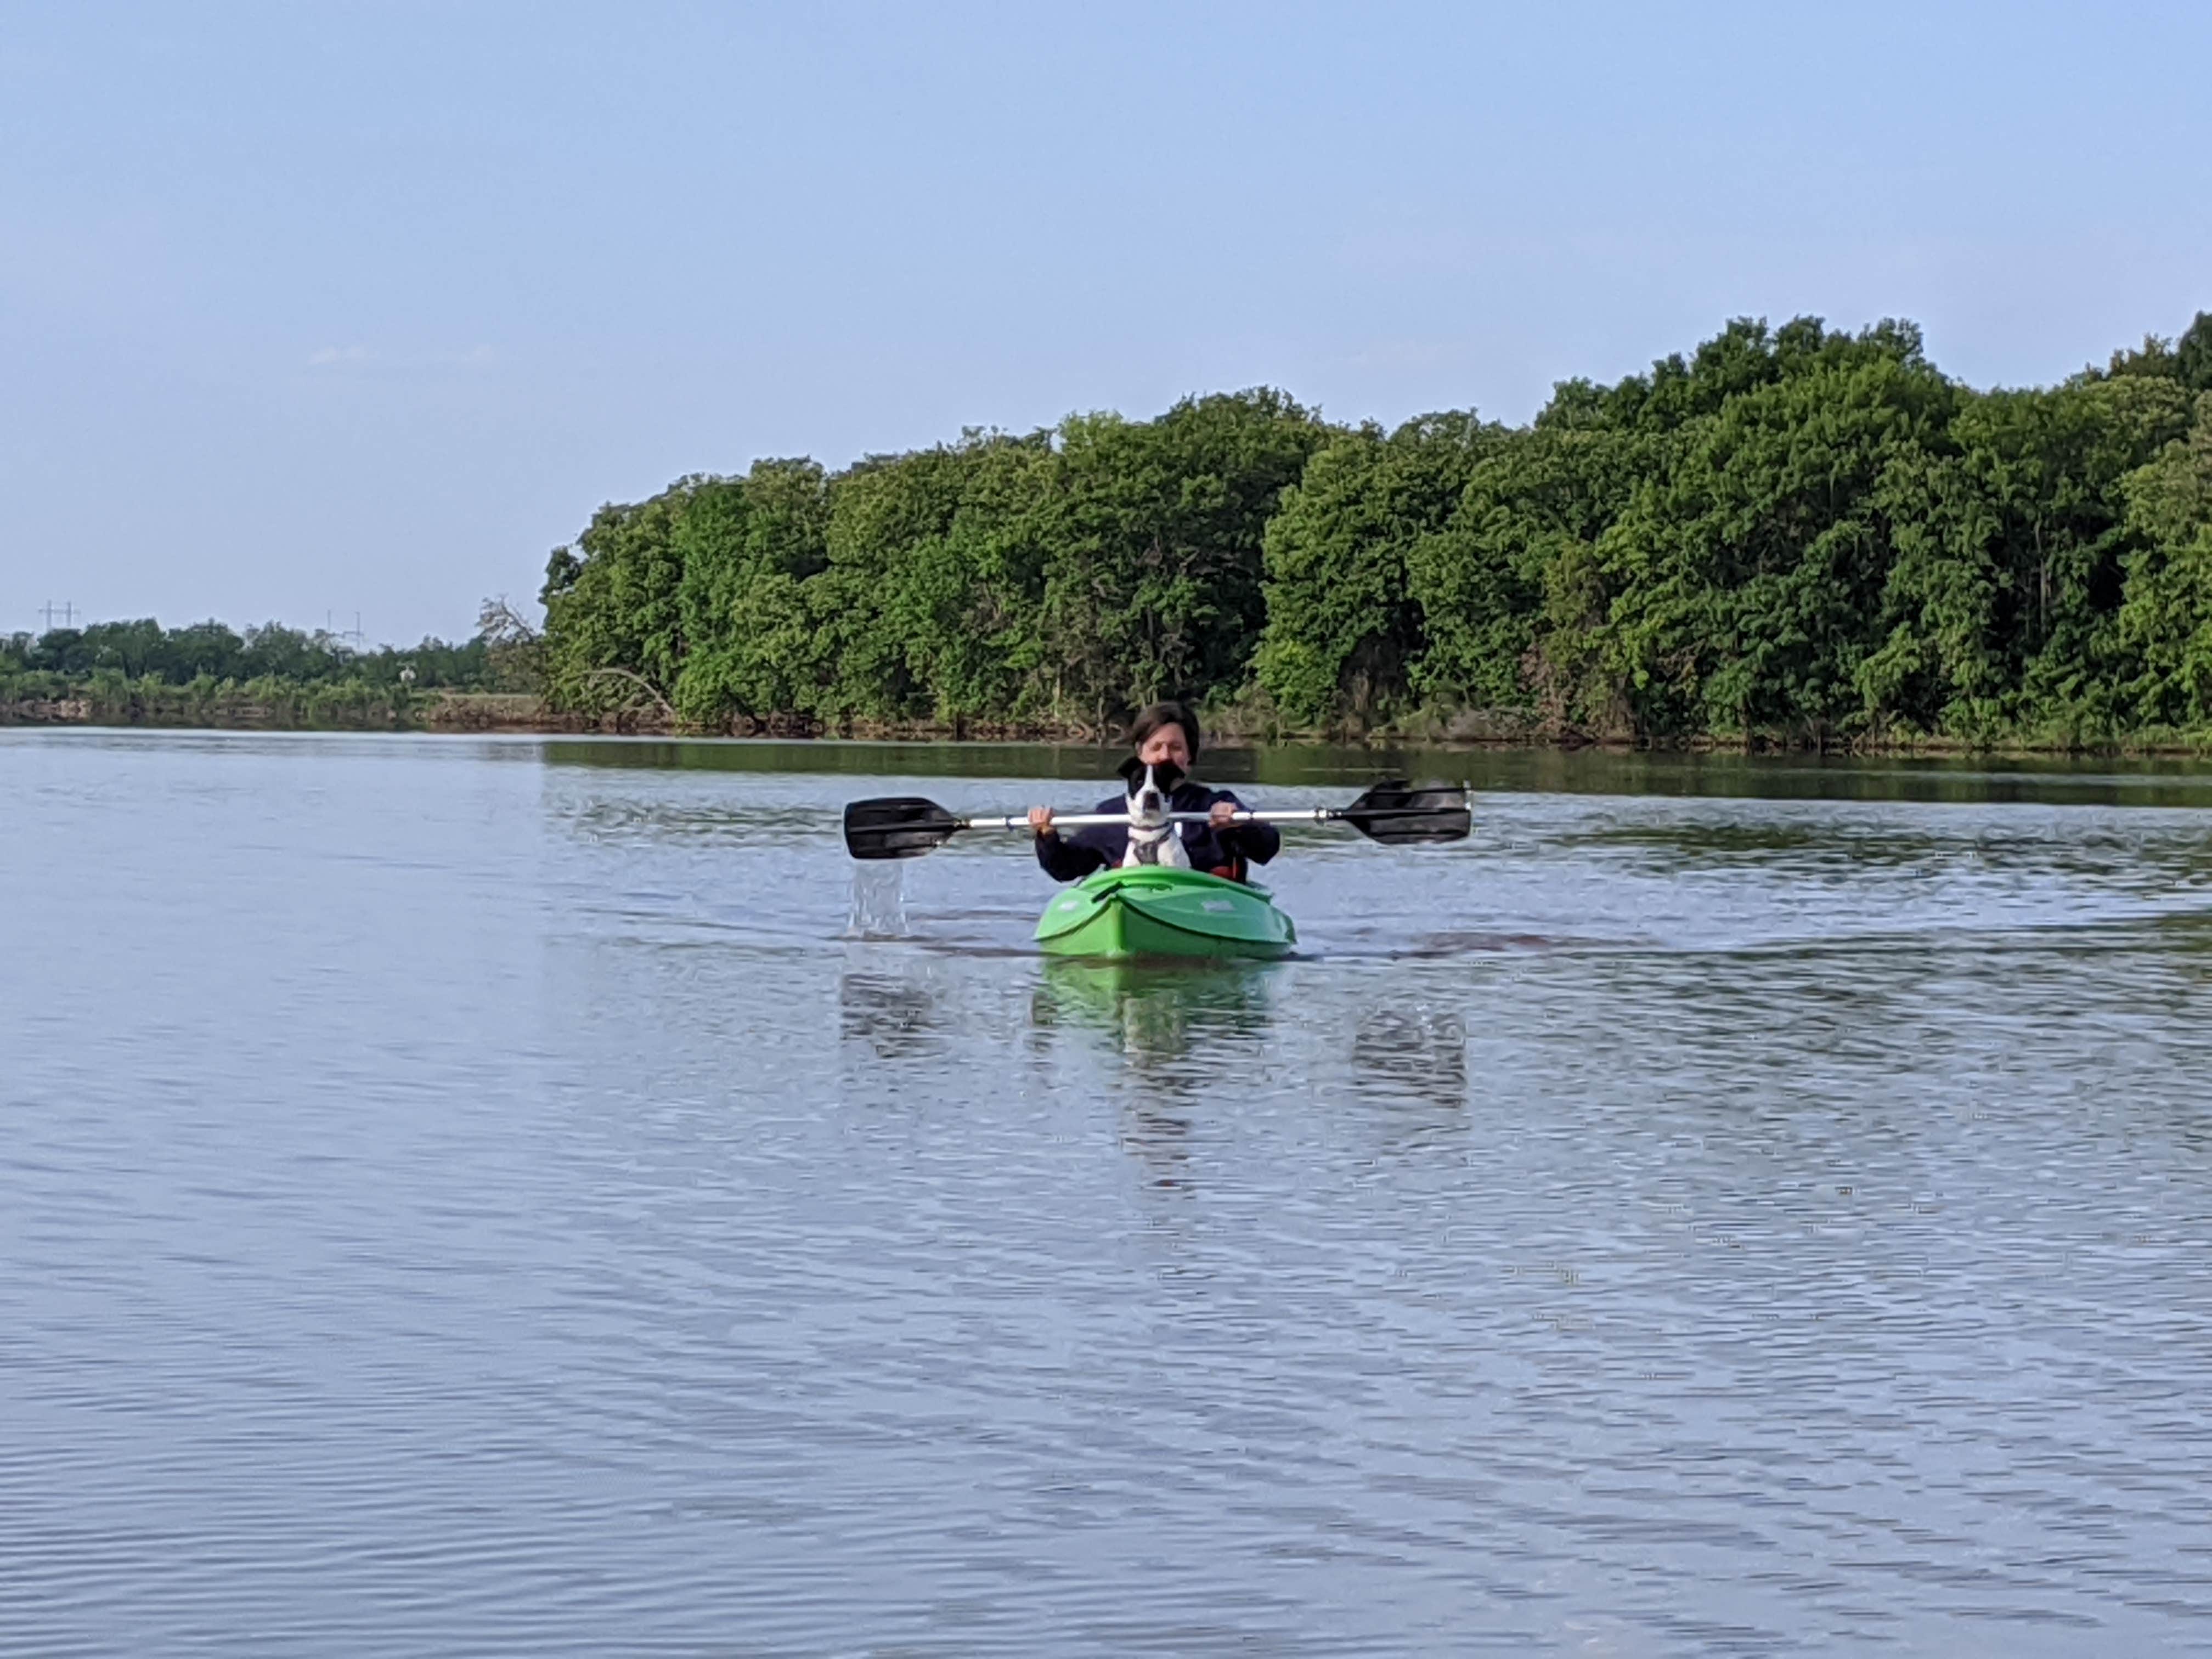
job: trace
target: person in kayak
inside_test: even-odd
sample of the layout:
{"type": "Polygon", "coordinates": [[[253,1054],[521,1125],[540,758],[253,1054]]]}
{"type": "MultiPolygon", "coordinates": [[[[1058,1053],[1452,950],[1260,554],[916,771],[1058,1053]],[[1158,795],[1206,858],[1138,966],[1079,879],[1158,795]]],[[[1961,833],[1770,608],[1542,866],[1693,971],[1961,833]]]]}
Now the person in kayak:
{"type": "MultiPolygon", "coordinates": [[[[1244,804],[1231,792],[1211,789],[1186,777],[1172,790],[1169,809],[1179,812],[1206,812],[1210,821],[1178,825],[1191,868],[1237,880],[1245,880],[1249,864],[1269,862],[1279,849],[1280,835],[1271,824],[1231,822],[1244,804]]],[[[1039,864],[1054,879],[1066,883],[1123,863],[1130,834],[1125,823],[1086,826],[1066,836],[1054,826],[1052,808],[1040,805],[1029,811],[1039,864]]],[[[1197,716],[1182,702],[1162,702],[1146,709],[1133,724],[1128,736],[1139,761],[1149,766],[1171,764],[1188,773],[1200,750],[1202,738],[1197,716]]],[[[1099,804],[1097,813],[1121,815],[1128,809],[1128,799],[1119,795],[1099,804]]]]}

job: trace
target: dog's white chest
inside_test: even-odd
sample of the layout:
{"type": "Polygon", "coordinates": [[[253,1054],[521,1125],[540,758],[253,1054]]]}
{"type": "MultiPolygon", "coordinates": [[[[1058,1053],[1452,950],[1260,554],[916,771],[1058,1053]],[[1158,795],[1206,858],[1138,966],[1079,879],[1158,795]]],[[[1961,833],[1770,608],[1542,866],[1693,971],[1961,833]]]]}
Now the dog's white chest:
{"type": "Polygon", "coordinates": [[[1133,827],[1129,832],[1127,847],[1122,864],[1126,867],[1151,865],[1182,868],[1191,868],[1182,838],[1173,823],[1150,829],[1133,827]]]}

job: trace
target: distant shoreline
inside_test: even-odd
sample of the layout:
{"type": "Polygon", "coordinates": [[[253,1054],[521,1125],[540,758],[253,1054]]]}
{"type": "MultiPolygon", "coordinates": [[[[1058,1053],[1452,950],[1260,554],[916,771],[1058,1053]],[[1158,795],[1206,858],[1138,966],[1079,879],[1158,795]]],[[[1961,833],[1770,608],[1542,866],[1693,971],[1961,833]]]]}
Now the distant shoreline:
{"type": "MultiPolygon", "coordinates": [[[[527,693],[442,691],[415,695],[391,706],[347,711],[349,718],[297,718],[294,711],[240,697],[188,707],[152,706],[120,717],[82,696],[0,701],[0,728],[56,727],[147,730],[520,734],[630,737],[663,741],[737,738],[942,744],[982,742],[1115,747],[1095,733],[1054,726],[855,722],[848,729],[824,729],[799,722],[775,720],[750,733],[687,731],[653,710],[631,710],[596,718],[554,711],[541,696],[527,693]]],[[[1210,735],[1209,747],[1223,750],[1320,746],[1544,751],[1665,752],[1938,758],[1980,756],[2212,758],[2212,732],[2146,735],[2142,740],[2092,744],[2019,738],[1977,744],[1950,739],[1832,742],[1823,747],[1758,733],[1747,740],[1715,737],[1662,742],[1532,732],[1382,729],[1361,734],[1231,730],[1210,735]]]]}
{"type": "Polygon", "coordinates": [[[291,709],[242,696],[204,700],[157,699],[118,715],[83,696],[0,701],[0,726],[97,726],[115,729],[188,729],[262,731],[532,732],[549,733],[588,732],[598,728],[587,720],[550,714],[539,696],[526,693],[431,692],[349,712],[346,718],[301,718],[291,709]]]}

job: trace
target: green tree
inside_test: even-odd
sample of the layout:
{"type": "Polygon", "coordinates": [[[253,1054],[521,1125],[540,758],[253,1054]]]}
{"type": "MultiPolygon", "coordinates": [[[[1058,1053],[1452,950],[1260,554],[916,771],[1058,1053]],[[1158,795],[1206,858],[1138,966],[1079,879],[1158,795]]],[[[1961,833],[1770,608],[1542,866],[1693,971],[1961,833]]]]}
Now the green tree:
{"type": "MultiPolygon", "coordinates": [[[[1929,732],[1980,740],[2029,732],[2083,740],[2204,717],[2198,689],[2199,533],[2184,509],[2195,465],[2190,398],[2212,378],[2212,315],[2200,314],[2175,343],[2155,337],[2055,389],[1974,393],[1937,373],[1909,324],[1838,333],[1814,319],[1734,322],[1701,345],[1611,386],[1565,381],[1529,428],[1507,431],[1462,413],[1425,416],[1396,429],[1331,428],[1277,391],[1188,398],[1149,422],[1091,414],[1021,437],[988,432],[826,475],[810,460],[762,462],[741,478],[689,477],[643,504],[607,507],[548,563],[543,664],[556,706],[595,714],[641,704],[708,730],[774,720],[1041,723],[1099,727],[1164,693],[1220,698],[1254,690],[1294,726],[1366,726],[1415,711],[1514,710],[1558,728],[1657,738],[1777,736],[1815,742],[1929,732]]],[[[224,653],[124,629],[36,641],[21,672],[209,673],[224,653]]],[[[235,647],[238,672],[379,684],[399,673],[399,653],[355,659],[331,641],[257,630],[235,647]]],[[[494,642],[479,657],[408,653],[418,681],[492,673],[494,642]]]]}
{"type": "Polygon", "coordinates": [[[1628,509],[1600,541],[1600,556],[1613,595],[1605,633],[1628,678],[1627,695],[1640,729],[1662,735],[1783,729],[1818,738],[1856,725],[1859,668],[1874,644],[1871,624],[1891,558],[1892,536],[1879,487],[1891,466],[1914,462],[1938,443],[1956,402],[1956,391],[1924,361],[1917,330],[1888,323],[1852,336],[1827,331],[1816,319],[1799,319],[1773,332],[1730,343],[1760,349],[1767,369],[1681,427],[1672,467],[1639,487],[1628,509]]]}
{"type": "Polygon", "coordinates": [[[1330,429],[1282,392],[1265,389],[1185,399],[1155,421],[1133,423],[1110,414],[1072,417],[1060,427],[1052,489],[1034,504],[1029,534],[1045,552],[1041,617],[1042,659],[1052,666],[1061,710],[1097,726],[1160,696],[1233,688],[1243,680],[1265,620],[1263,543],[1267,524],[1330,429]]]}
{"type": "Polygon", "coordinates": [[[1347,716],[1358,724],[1404,702],[1426,639],[1422,607],[1408,573],[1414,548],[1449,525],[1478,463],[1505,441],[1503,430],[1465,412],[1421,416],[1387,434],[1372,423],[1341,434],[1315,453],[1263,532],[1266,620],[1254,663],[1255,678],[1291,724],[1313,727],[1347,716]]]}
{"type": "Polygon", "coordinates": [[[2144,725],[2204,728],[2212,725],[2212,391],[2197,397],[2192,429],[2121,482],[2128,528],[2139,543],[2126,556],[2124,591],[2116,630],[2130,672],[2124,688],[2129,716],[2144,725]]]}
{"type": "Polygon", "coordinates": [[[602,506],[573,547],[556,549],[550,557],[540,599],[546,611],[548,691],[558,706],[596,713],[630,705],[641,695],[661,709],[672,711],[672,693],[686,653],[680,591],[683,568],[675,540],[676,525],[694,496],[718,481],[702,476],[685,478],[643,504],[602,506]]]}
{"type": "Polygon", "coordinates": [[[878,458],[842,479],[832,526],[827,629],[841,647],[836,702],[841,713],[930,717],[959,728],[968,722],[1051,713],[1051,674],[1038,633],[1043,565],[1033,525],[1041,503],[1051,496],[1055,461],[1050,432],[1020,436],[970,431],[958,444],[901,457],[878,458]]]}
{"type": "Polygon", "coordinates": [[[829,497],[823,469],[809,459],[757,462],[744,478],[702,482],[672,520],[669,549],[678,568],[678,611],[686,651],[671,696],[677,713],[692,725],[715,726],[809,707],[823,666],[813,648],[817,633],[805,601],[805,584],[825,567],[829,497]]]}
{"type": "Polygon", "coordinates": [[[2193,392],[2212,392],[2212,313],[2199,312],[2179,341],[2174,356],[2175,377],[2193,392]]]}
{"type": "Polygon", "coordinates": [[[1578,381],[1562,384],[1532,427],[1489,447],[1475,465],[1452,518],[1443,530],[1414,541],[1407,552],[1409,591],[1423,617],[1426,644],[1411,675],[1415,690],[1445,708],[1530,708],[1555,728],[1617,728],[1626,719],[1619,669],[1602,643],[1613,595],[1595,544],[1628,506],[1639,480],[1664,462],[1668,420],[1650,413],[1651,383],[1633,379],[1609,390],[1578,381]]]}
{"type": "Polygon", "coordinates": [[[2120,718],[2109,667],[2125,554],[2134,544],[2125,526],[2120,482],[2186,427],[2187,394],[2167,377],[2084,377],[2057,389],[1970,395],[1963,399],[1944,452],[1898,470],[1886,483],[1885,501],[1898,549],[1882,597],[1883,642],[1861,669],[1861,689],[1877,722],[1982,738],[2024,725],[2059,725],[2092,735],[2120,718]]]}

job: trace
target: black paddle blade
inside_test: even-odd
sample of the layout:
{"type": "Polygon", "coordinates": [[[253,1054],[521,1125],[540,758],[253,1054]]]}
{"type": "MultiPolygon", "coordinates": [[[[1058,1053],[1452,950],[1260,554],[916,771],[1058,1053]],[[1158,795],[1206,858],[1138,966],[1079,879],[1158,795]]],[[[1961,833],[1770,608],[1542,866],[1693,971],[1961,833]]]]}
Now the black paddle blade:
{"type": "Polygon", "coordinates": [[[1469,836],[1472,820],[1464,787],[1434,784],[1415,787],[1401,779],[1374,785],[1337,816],[1371,839],[1385,845],[1429,843],[1457,841],[1469,836]]]}
{"type": "Polygon", "coordinates": [[[919,857],[943,844],[963,826],[961,820],[935,803],[922,798],[880,798],[848,803],[843,813],[843,833],[848,853],[854,859],[866,860],[919,857]]]}

